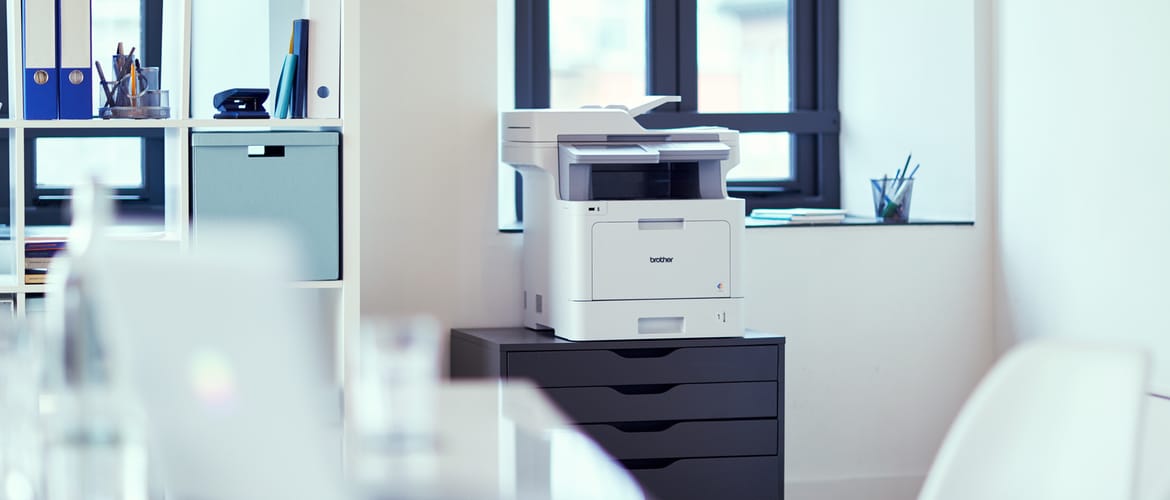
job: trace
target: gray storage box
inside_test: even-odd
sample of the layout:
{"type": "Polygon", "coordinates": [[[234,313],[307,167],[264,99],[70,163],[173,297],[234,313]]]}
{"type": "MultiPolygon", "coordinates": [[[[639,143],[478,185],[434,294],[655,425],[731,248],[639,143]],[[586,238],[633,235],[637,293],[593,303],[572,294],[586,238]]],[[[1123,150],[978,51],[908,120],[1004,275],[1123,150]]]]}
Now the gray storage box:
{"type": "Polygon", "coordinates": [[[305,265],[300,280],[331,280],[340,278],[339,134],[335,132],[300,132],[254,133],[233,132],[229,133],[192,133],[193,230],[197,239],[201,221],[230,220],[234,219],[270,222],[283,227],[299,240],[299,249],[305,265]]]}

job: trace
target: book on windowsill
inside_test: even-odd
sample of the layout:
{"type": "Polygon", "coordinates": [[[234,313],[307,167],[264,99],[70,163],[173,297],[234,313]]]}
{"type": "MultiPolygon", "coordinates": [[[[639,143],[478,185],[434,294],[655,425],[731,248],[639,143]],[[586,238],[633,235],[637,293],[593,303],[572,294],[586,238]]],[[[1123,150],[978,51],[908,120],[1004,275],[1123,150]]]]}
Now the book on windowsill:
{"type": "Polygon", "coordinates": [[[794,208],[792,209],[755,209],[751,212],[750,216],[757,219],[780,220],[795,224],[802,223],[831,223],[844,221],[846,215],[844,210],[838,209],[794,208]]]}

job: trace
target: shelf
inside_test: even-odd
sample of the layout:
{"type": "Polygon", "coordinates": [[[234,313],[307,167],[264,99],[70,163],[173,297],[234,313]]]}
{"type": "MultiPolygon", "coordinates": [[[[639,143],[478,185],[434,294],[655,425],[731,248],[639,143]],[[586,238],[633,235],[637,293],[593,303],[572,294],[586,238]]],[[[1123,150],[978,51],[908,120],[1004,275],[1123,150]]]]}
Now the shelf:
{"type": "MultiPolygon", "coordinates": [[[[9,274],[7,275],[0,275],[0,294],[10,294],[20,292],[23,285],[17,283],[18,276],[9,274]]],[[[23,279],[23,275],[18,278],[23,279]]]]}
{"type": "Polygon", "coordinates": [[[27,129],[59,129],[66,128],[89,129],[122,128],[159,128],[180,127],[185,120],[171,119],[145,119],[141,120],[127,119],[116,119],[68,120],[36,120],[11,119],[0,121],[0,124],[8,128],[27,129]]]}
{"type": "Polygon", "coordinates": [[[120,128],[189,128],[210,130],[219,129],[244,130],[340,130],[344,121],[340,119],[281,119],[247,120],[187,119],[175,119],[144,119],[140,120],[128,119],[56,120],[0,119],[0,128],[19,129],[97,129],[120,128]]]}
{"type": "Polygon", "coordinates": [[[46,285],[42,284],[21,284],[16,287],[22,292],[28,294],[38,294],[45,293],[46,285]]]}
{"type": "Polygon", "coordinates": [[[325,280],[321,281],[298,281],[293,283],[293,288],[304,289],[342,289],[344,282],[341,280],[325,280]]]}
{"type": "MultiPolygon", "coordinates": [[[[339,383],[349,374],[344,354],[360,326],[360,246],[358,236],[360,207],[360,135],[356,127],[361,117],[360,54],[361,0],[312,3],[316,7],[336,5],[341,11],[326,18],[338,23],[337,94],[346,97],[337,103],[336,119],[213,120],[212,94],[244,82],[261,87],[270,86],[278,68],[270,67],[269,60],[283,61],[290,20],[304,16],[296,2],[237,2],[246,14],[232,17],[233,26],[248,30],[245,38],[256,45],[240,46],[241,37],[223,37],[225,19],[215,3],[192,0],[166,0],[159,3],[160,28],[149,42],[163,71],[159,86],[170,91],[171,119],[141,119],[24,120],[23,58],[20,41],[22,37],[21,0],[7,0],[7,60],[9,84],[0,119],[0,135],[8,140],[7,154],[9,165],[25,166],[36,152],[36,139],[45,136],[143,136],[161,144],[160,152],[151,151],[149,172],[162,180],[157,200],[162,205],[161,216],[140,227],[131,218],[113,226],[113,239],[133,241],[135,246],[183,250],[192,247],[194,202],[192,132],[349,132],[338,137],[338,151],[346,153],[338,171],[340,240],[339,271],[347,279],[291,282],[292,287],[314,297],[331,324],[334,342],[332,371],[339,383]],[[222,71],[224,59],[238,62],[231,71],[222,71]]],[[[0,226],[0,294],[13,297],[18,317],[44,309],[43,300],[32,300],[53,286],[25,284],[23,272],[27,241],[68,235],[67,226],[32,226],[28,209],[38,203],[27,188],[36,182],[35,170],[11,167],[7,175],[10,216],[0,226]]],[[[94,59],[106,59],[110,47],[93,47],[94,59]]],[[[232,283],[223,284],[224,300],[234,299],[232,283]]]]}
{"type": "Polygon", "coordinates": [[[310,130],[331,129],[340,129],[343,123],[342,119],[266,119],[262,120],[250,119],[229,119],[225,120],[215,119],[192,119],[185,120],[186,126],[196,129],[231,129],[235,130],[246,129],[266,130],[283,129],[310,130]]]}
{"type": "MultiPolygon", "coordinates": [[[[9,275],[0,276],[0,294],[13,294],[17,293],[34,294],[45,293],[46,285],[42,284],[29,284],[17,283],[17,276],[9,275]]],[[[339,280],[331,280],[327,281],[306,281],[294,282],[292,286],[297,289],[317,289],[326,290],[343,288],[343,281],[339,280]]],[[[23,275],[19,278],[23,279],[23,275]]]]}

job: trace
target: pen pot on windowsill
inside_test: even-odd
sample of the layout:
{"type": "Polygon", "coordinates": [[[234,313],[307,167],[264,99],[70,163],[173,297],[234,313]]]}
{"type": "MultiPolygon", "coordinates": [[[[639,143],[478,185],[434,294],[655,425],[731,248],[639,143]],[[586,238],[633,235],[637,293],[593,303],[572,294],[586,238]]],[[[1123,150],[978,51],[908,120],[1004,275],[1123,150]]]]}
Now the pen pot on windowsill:
{"type": "Polygon", "coordinates": [[[910,207],[914,183],[913,178],[892,179],[884,178],[882,179],[871,179],[871,183],[874,205],[874,215],[876,219],[885,223],[907,223],[909,219],[910,207]]]}

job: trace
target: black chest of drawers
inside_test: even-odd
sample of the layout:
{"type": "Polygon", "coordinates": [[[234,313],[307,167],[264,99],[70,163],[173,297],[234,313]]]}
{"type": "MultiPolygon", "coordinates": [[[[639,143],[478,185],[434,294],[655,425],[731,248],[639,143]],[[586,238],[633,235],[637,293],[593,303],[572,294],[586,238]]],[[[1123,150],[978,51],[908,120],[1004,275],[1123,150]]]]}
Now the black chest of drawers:
{"type": "Polygon", "coordinates": [[[450,352],[451,378],[522,378],[534,381],[577,425],[624,465],[652,496],[662,499],[775,499],[783,497],[783,410],[784,336],[755,332],[735,338],[571,342],[553,337],[550,333],[518,328],[452,329],[450,352]]]}

